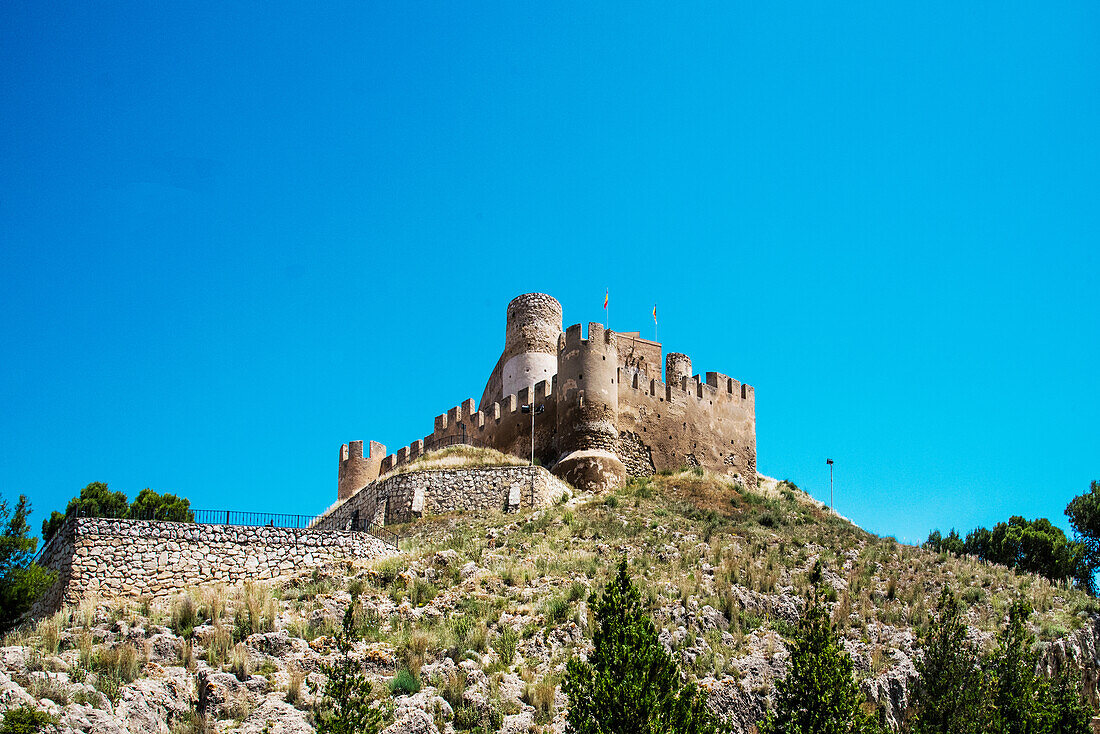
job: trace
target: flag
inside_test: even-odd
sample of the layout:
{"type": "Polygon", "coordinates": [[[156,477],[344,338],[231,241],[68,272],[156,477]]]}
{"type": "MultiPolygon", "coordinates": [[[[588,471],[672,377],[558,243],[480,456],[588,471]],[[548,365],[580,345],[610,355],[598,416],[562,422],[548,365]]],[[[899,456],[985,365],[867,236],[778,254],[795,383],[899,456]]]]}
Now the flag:
{"type": "Polygon", "coordinates": [[[653,318],[656,325],[657,322],[657,310],[656,305],[655,303],[653,310],[653,318]]]}
{"type": "Polygon", "coordinates": [[[609,296],[609,288],[606,292],[605,290],[605,296],[604,307],[606,310],[608,306],[609,296]]]}

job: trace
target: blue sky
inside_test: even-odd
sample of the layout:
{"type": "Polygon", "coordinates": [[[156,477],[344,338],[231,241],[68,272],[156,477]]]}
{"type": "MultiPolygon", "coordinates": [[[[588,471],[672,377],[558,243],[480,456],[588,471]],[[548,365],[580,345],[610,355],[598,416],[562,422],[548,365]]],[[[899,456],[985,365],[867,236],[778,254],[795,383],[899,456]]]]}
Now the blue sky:
{"type": "Polygon", "coordinates": [[[988,525],[1013,515],[1046,516],[1064,527],[1063,506],[1099,477],[1100,191],[1100,7],[1093,3],[816,3],[432,4],[60,4],[7,2],[0,18],[0,494],[32,498],[34,525],[92,480],[135,495],[143,486],[189,496],[196,507],[317,513],[335,499],[337,448],[348,439],[375,439],[395,448],[429,432],[435,415],[480,392],[502,346],[505,304],[519,292],[547,291],[563,302],[566,324],[601,319],[604,289],[609,287],[611,328],[649,332],[656,301],[665,348],[690,353],[697,371],[723,371],[757,388],[759,469],[828,499],[827,456],[836,460],[838,509],[872,531],[920,541],[932,527],[988,525]]]}

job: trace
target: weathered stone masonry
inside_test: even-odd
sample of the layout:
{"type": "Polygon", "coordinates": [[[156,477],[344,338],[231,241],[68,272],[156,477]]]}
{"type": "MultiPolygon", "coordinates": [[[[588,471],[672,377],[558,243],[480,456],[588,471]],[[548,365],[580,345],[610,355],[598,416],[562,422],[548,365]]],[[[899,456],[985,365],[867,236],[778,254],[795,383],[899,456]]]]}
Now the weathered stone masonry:
{"type": "Polygon", "coordinates": [[[523,507],[540,507],[550,505],[569,491],[569,487],[541,467],[507,466],[425,470],[392,475],[365,487],[346,502],[331,509],[328,513],[348,517],[356,516],[380,524],[404,523],[426,515],[460,511],[467,512],[483,510],[515,511],[523,507]]]}
{"type": "Polygon", "coordinates": [[[690,465],[728,474],[752,488],[756,485],[755,393],[753,387],[716,371],[695,375],[689,355],[672,352],[664,354],[661,343],[643,338],[636,332],[612,332],[599,323],[589,323],[586,337],[579,323],[562,330],[562,306],[548,294],[531,293],[518,296],[506,307],[505,346],[488,379],[478,405],[471,399],[435,418],[433,432],[385,457],[385,446],[372,442],[369,456],[363,456],[361,441],[341,446],[338,495],[341,500],[425,452],[426,448],[460,438],[526,458],[530,449],[530,415],[521,413],[521,404],[543,404],[546,411],[535,418],[534,455],[557,476],[584,490],[600,490],[620,484],[627,478],[690,465]]]}
{"type": "Polygon", "coordinates": [[[396,552],[370,533],[360,532],[221,525],[95,518],[70,518],[45,549],[39,563],[59,574],[56,582],[36,606],[35,615],[56,610],[63,604],[74,604],[89,596],[160,596],[202,583],[273,579],[301,568],[346,559],[372,559],[396,552]]]}

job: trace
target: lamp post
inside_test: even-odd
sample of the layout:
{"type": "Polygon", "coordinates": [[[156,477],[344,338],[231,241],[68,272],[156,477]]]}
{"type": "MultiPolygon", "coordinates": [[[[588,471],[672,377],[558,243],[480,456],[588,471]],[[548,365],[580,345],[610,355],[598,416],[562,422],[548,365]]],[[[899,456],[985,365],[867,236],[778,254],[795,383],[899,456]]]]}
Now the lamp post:
{"type": "Polygon", "coordinates": [[[540,414],[544,412],[544,405],[542,404],[537,405],[529,404],[525,404],[520,407],[522,413],[531,415],[531,441],[530,445],[531,449],[530,454],[530,465],[533,466],[534,452],[534,431],[535,415],[540,414]]]}
{"type": "Polygon", "coordinates": [[[833,465],[834,463],[832,459],[827,459],[826,462],[829,468],[830,478],[830,507],[835,513],[835,508],[833,502],[833,465]]]}
{"type": "Polygon", "coordinates": [[[525,404],[521,406],[521,413],[530,413],[531,417],[530,469],[531,481],[530,492],[531,490],[531,507],[535,507],[535,485],[534,452],[534,429],[535,415],[540,414],[544,412],[544,405],[525,404]]]}

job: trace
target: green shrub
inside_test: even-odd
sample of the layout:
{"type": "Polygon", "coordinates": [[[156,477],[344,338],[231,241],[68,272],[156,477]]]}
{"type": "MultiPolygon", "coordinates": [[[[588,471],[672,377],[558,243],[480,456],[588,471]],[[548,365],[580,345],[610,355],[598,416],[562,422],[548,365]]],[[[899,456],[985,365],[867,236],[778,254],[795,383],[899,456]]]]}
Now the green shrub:
{"type": "Polygon", "coordinates": [[[420,691],[421,687],[420,681],[411,672],[406,669],[401,669],[389,683],[389,689],[393,695],[409,695],[414,694],[420,691]]]}
{"type": "Polygon", "coordinates": [[[503,664],[509,667],[514,660],[518,639],[517,633],[510,627],[505,627],[495,639],[494,644],[494,648],[503,664]]]}
{"type": "Polygon", "coordinates": [[[30,529],[26,519],[31,511],[30,504],[25,495],[21,495],[13,511],[9,511],[7,503],[0,496],[0,634],[11,629],[40,596],[50,587],[56,578],[55,574],[32,562],[37,546],[37,539],[28,536],[30,529]]]}
{"type": "Polygon", "coordinates": [[[162,495],[149,488],[144,488],[129,506],[128,516],[135,519],[181,522],[194,522],[194,512],[190,510],[190,500],[167,493],[162,495]]]}
{"type": "Polygon", "coordinates": [[[28,705],[23,705],[5,712],[3,722],[0,726],[0,734],[34,734],[41,731],[46,727],[57,723],[56,719],[50,716],[45,712],[39,711],[28,705]]]}
{"type": "Polygon", "coordinates": [[[194,628],[198,623],[198,615],[195,603],[189,595],[184,595],[174,604],[171,612],[170,627],[176,635],[185,638],[190,637],[194,628]]]}
{"type": "Polygon", "coordinates": [[[569,609],[569,604],[565,597],[554,596],[549,599],[546,605],[546,616],[548,624],[554,624],[562,622],[567,618],[569,609]]]}
{"type": "Polygon", "coordinates": [[[402,570],[404,565],[400,559],[389,559],[379,563],[375,567],[374,581],[380,589],[386,589],[393,584],[402,570]]]}
{"type": "Polygon", "coordinates": [[[136,679],[140,673],[142,664],[138,657],[136,649],[129,642],[114,648],[103,648],[98,651],[94,665],[97,673],[113,676],[123,683],[129,683],[136,679]]]}
{"type": "Polygon", "coordinates": [[[411,604],[415,607],[420,607],[429,604],[438,594],[438,588],[433,584],[427,581],[418,578],[414,582],[409,591],[409,599],[411,604]]]}

